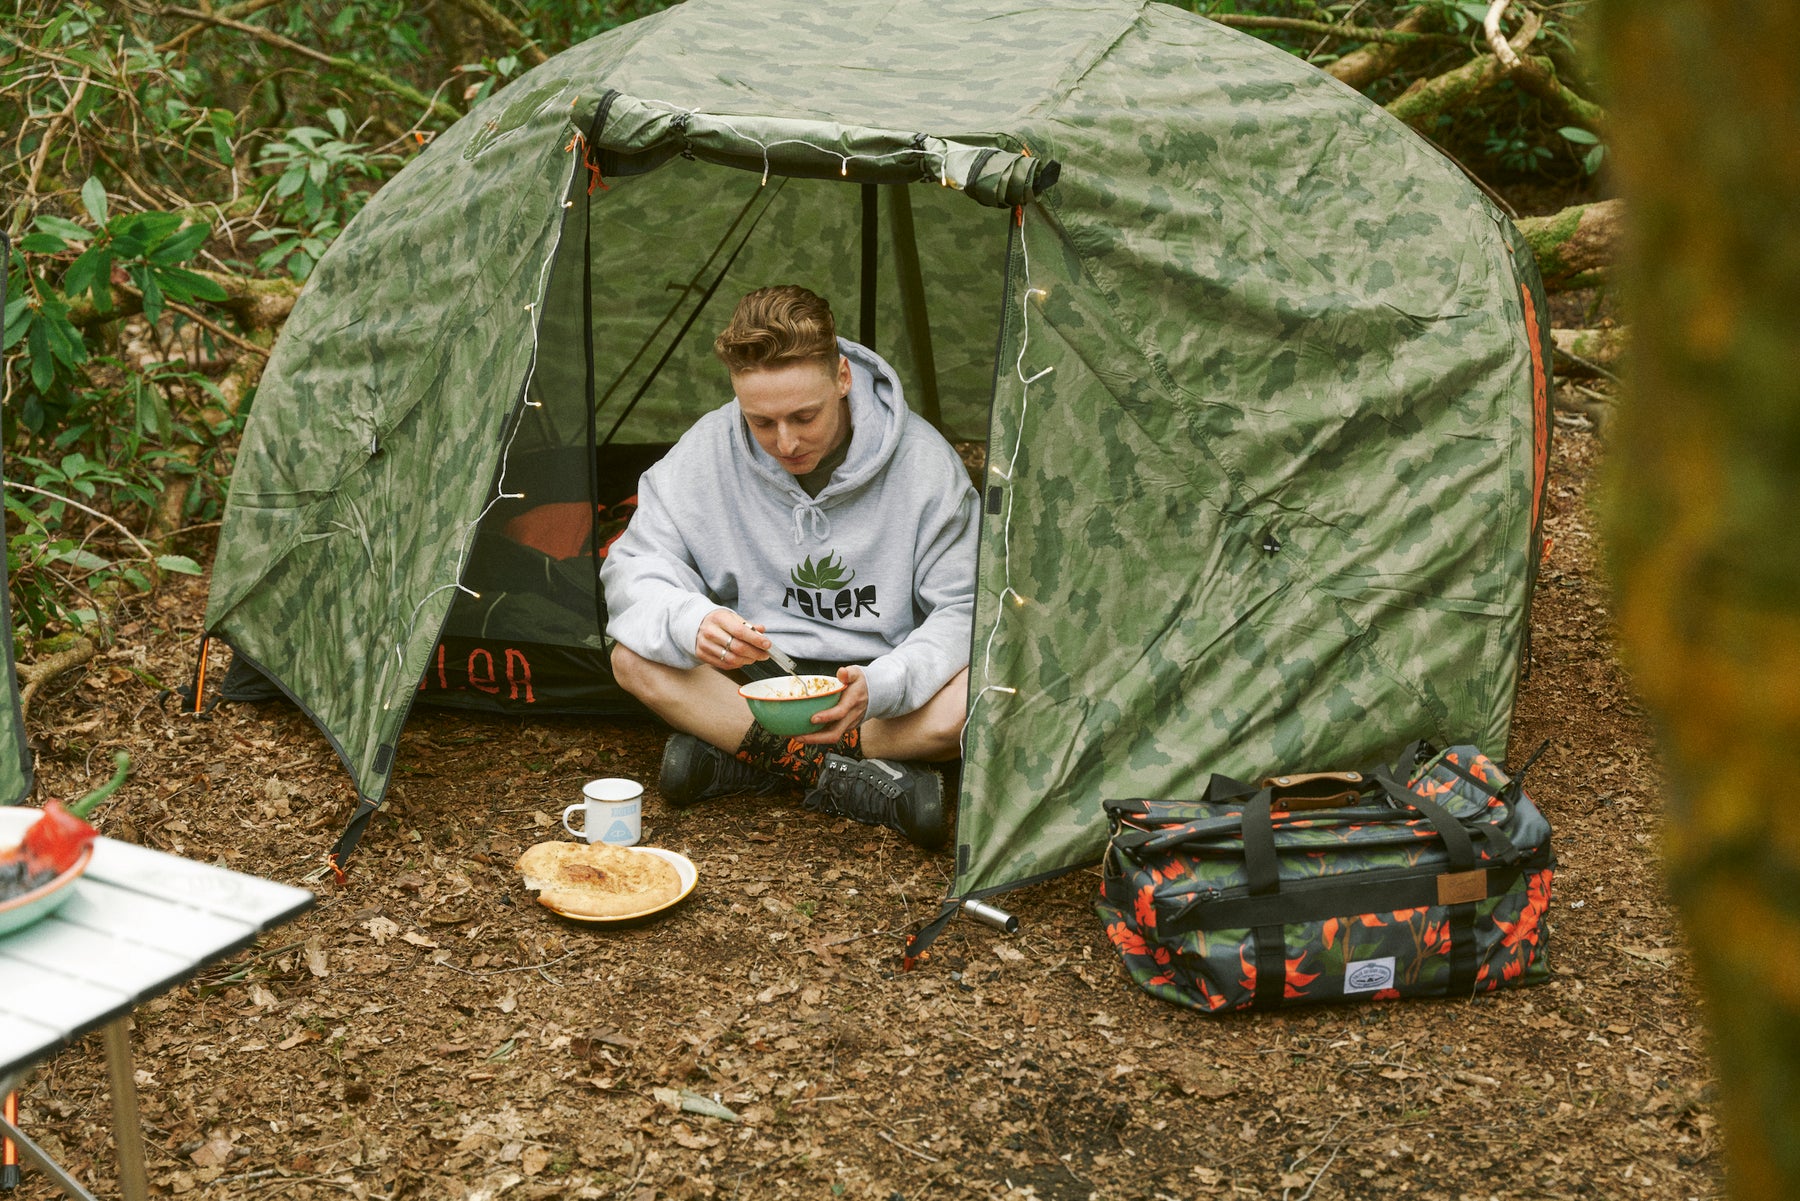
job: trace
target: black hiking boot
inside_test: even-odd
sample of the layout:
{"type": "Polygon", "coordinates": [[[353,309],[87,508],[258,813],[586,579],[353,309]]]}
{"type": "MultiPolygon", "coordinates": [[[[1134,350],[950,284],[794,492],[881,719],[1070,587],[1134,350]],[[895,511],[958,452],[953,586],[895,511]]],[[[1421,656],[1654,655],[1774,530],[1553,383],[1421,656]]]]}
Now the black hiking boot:
{"type": "Polygon", "coordinates": [[[679,806],[728,795],[767,795],[788,786],[791,782],[759,769],[693,735],[677,732],[667,742],[660,770],[659,791],[664,801],[679,806]]]}
{"type": "Polygon", "coordinates": [[[803,799],[803,808],[897,830],[916,846],[936,850],[946,842],[949,830],[943,799],[943,779],[935,770],[911,763],[876,759],[854,759],[830,753],[826,758],[817,784],[803,799]]]}

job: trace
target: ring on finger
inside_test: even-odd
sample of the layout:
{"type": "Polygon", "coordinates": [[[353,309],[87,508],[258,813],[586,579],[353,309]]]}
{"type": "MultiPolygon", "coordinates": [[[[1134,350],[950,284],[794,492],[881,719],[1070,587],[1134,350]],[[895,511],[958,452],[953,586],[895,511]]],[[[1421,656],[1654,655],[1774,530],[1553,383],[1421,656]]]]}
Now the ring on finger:
{"type": "Polygon", "coordinates": [[[735,642],[735,636],[728,636],[727,642],[725,643],[724,650],[725,653],[729,653],[735,642]]]}

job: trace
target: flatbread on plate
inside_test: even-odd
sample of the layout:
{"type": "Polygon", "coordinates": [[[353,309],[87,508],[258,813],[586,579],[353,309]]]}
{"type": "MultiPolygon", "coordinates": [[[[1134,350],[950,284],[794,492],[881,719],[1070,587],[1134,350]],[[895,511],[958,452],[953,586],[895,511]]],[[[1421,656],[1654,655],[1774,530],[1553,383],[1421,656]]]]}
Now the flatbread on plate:
{"type": "Polygon", "coordinates": [[[628,916],[652,911],[672,903],[681,895],[681,878],[675,867],[662,857],[603,843],[588,844],[555,841],[536,844],[522,854],[516,864],[529,888],[540,890],[539,903],[570,916],[603,918],[628,916]]]}

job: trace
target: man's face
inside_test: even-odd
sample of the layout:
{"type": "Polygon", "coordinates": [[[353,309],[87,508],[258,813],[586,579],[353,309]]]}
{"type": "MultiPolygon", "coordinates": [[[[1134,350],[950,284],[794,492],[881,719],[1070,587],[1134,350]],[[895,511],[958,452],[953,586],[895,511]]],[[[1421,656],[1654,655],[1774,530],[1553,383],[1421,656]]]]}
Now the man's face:
{"type": "Polygon", "coordinates": [[[792,475],[805,475],[839,444],[847,429],[848,415],[845,398],[852,382],[848,360],[839,355],[835,371],[816,363],[804,362],[731,374],[731,380],[742,412],[757,443],[792,475]]]}

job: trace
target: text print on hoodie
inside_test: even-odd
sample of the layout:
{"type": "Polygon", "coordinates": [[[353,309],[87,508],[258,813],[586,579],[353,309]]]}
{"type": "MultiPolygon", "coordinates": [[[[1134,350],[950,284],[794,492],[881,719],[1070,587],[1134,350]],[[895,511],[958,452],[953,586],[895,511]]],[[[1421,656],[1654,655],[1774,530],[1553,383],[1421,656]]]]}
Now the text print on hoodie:
{"type": "Polygon", "coordinates": [[[723,605],[759,626],[790,656],[841,662],[867,660],[868,718],[894,717],[920,708],[969,661],[979,514],[976,495],[958,455],[929,424],[906,407],[898,379],[888,362],[860,344],[839,338],[839,350],[850,360],[852,438],[847,457],[815,499],[754,441],[734,400],[699,419],[665,457],[640,477],[637,509],[624,535],[612,544],[601,571],[610,637],[647,659],[684,670],[698,666],[694,643],[704,615],[723,605]]]}

